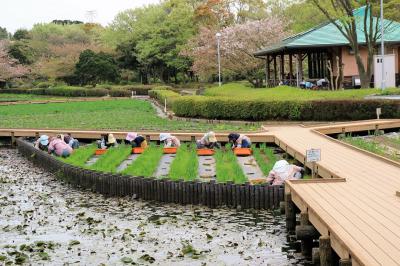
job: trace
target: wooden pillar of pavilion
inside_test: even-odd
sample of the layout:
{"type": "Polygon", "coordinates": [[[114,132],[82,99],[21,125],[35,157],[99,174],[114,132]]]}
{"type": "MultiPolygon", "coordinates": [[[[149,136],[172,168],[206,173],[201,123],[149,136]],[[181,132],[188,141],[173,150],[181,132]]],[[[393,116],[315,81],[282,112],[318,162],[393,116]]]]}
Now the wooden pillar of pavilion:
{"type": "Polygon", "coordinates": [[[266,87],[268,88],[270,85],[270,78],[271,80],[270,73],[270,57],[271,56],[267,55],[266,62],[266,87]]]}
{"type": "Polygon", "coordinates": [[[280,57],[280,80],[283,81],[285,77],[284,61],[284,53],[282,53],[280,57]]]}
{"type": "Polygon", "coordinates": [[[277,66],[276,55],[273,56],[274,66],[274,82],[273,86],[276,86],[277,76],[277,66]]]}
{"type": "Polygon", "coordinates": [[[289,55],[289,75],[291,80],[293,76],[293,60],[291,52],[289,55]]]}
{"type": "Polygon", "coordinates": [[[297,61],[298,67],[297,72],[298,70],[298,76],[299,82],[302,82],[304,74],[303,71],[303,56],[300,52],[296,57],[297,57],[297,61]]]}
{"type": "Polygon", "coordinates": [[[308,52],[307,56],[308,60],[308,78],[312,78],[313,73],[312,62],[312,56],[311,52],[308,52]]]}

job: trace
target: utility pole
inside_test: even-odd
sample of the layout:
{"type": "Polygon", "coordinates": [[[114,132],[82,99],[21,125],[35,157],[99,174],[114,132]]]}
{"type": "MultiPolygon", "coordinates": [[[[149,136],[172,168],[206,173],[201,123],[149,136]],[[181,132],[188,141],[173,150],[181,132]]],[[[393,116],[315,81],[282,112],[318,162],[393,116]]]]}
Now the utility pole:
{"type": "Polygon", "coordinates": [[[218,71],[219,87],[223,86],[222,85],[221,78],[221,66],[220,49],[220,41],[221,33],[217,32],[219,33],[216,33],[217,42],[218,58],[218,71]]]}

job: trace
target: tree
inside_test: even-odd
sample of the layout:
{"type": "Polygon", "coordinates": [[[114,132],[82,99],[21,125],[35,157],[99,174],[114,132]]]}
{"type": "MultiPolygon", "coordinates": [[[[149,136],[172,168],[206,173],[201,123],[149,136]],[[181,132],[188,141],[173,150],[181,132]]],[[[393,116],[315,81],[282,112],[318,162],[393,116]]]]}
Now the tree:
{"type": "MultiPolygon", "coordinates": [[[[260,87],[265,74],[263,68],[265,65],[263,61],[258,59],[253,56],[254,51],[256,51],[279,41],[289,34],[285,30],[286,22],[276,16],[258,21],[250,21],[243,24],[237,24],[226,28],[221,31],[221,61],[223,73],[225,77],[230,76],[237,78],[247,78],[255,87],[260,87]]],[[[203,79],[209,79],[217,73],[217,56],[216,31],[203,27],[200,31],[199,35],[192,39],[185,54],[193,58],[193,71],[203,79]]]]}
{"type": "Polygon", "coordinates": [[[9,35],[6,28],[0,27],[0,40],[8,39],[9,35]]]}
{"type": "MultiPolygon", "coordinates": [[[[362,87],[365,88],[370,88],[370,82],[373,72],[373,59],[376,49],[378,40],[381,38],[380,29],[381,22],[379,18],[373,19],[373,2],[369,0],[362,1],[346,0],[311,0],[326,17],[341,33],[348,41],[350,46],[353,50],[357,65],[362,87]],[[361,56],[362,45],[366,47],[368,52],[366,64],[365,66],[361,56]],[[356,12],[353,11],[361,4],[365,4],[366,6],[356,12]],[[365,39],[365,44],[360,45],[360,39],[365,39]],[[361,31],[364,36],[358,36],[361,31]]],[[[386,30],[390,27],[390,23],[385,26],[386,30]]]]}
{"type": "Polygon", "coordinates": [[[13,38],[16,40],[21,40],[30,39],[31,37],[29,31],[25,29],[19,29],[14,33],[13,38]]]}
{"type": "Polygon", "coordinates": [[[32,64],[34,61],[34,52],[32,48],[28,45],[28,43],[22,41],[18,41],[11,44],[8,51],[9,55],[16,59],[22,64],[32,64]]]}
{"type": "Polygon", "coordinates": [[[7,81],[16,78],[22,77],[28,73],[29,69],[19,64],[17,60],[10,57],[8,53],[8,47],[9,43],[8,42],[4,40],[0,40],[0,81],[7,81]]]}
{"type": "Polygon", "coordinates": [[[76,65],[75,75],[80,81],[82,85],[91,84],[94,86],[99,83],[107,81],[114,82],[120,77],[117,65],[115,61],[111,55],[102,52],[96,53],[91,50],[85,50],[80,54],[78,63],[76,65]]]}

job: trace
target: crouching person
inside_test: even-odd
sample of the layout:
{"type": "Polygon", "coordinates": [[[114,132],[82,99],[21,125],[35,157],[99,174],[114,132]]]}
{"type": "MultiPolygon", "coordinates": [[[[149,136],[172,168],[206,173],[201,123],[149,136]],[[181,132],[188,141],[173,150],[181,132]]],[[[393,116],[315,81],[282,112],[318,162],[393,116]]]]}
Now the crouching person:
{"type": "Polygon", "coordinates": [[[180,147],[180,140],[175,136],[170,135],[172,134],[166,133],[161,133],[160,136],[160,142],[164,142],[164,147],[168,148],[169,147],[180,147]]]}
{"type": "Polygon", "coordinates": [[[70,133],[66,133],[68,134],[64,135],[64,142],[66,143],[74,149],[80,148],[79,147],[80,145],[78,140],[73,138],[71,134],[70,133]]]}
{"type": "Polygon", "coordinates": [[[128,133],[125,139],[125,144],[130,145],[134,148],[139,147],[144,149],[148,147],[148,144],[146,140],[143,136],[133,132],[129,132],[131,133],[128,133]]]}
{"type": "Polygon", "coordinates": [[[206,149],[220,148],[221,146],[218,142],[214,132],[210,131],[211,132],[206,133],[201,139],[196,141],[197,149],[203,149],[208,148],[206,149]]]}
{"type": "Polygon", "coordinates": [[[228,139],[229,141],[232,145],[232,149],[237,148],[251,148],[251,143],[252,145],[250,138],[245,135],[236,133],[231,133],[228,135],[228,139]]]}
{"type": "Polygon", "coordinates": [[[304,172],[304,168],[294,165],[289,164],[286,160],[281,160],[277,162],[276,162],[273,168],[270,172],[267,178],[267,182],[273,185],[282,185],[286,180],[301,179],[302,177],[302,173],[304,172]]]}
{"type": "Polygon", "coordinates": [[[40,138],[36,140],[34,144],[35,148],[43,151],[48,151],[49,141],[49,137],[47,135],[43,135],[41,136],[40,137],[40,138]]]}
{"type": "Polygon", "coordinates": [[[118,144],[113,134],[109,133],[111,134],[102,134],[101,136],[101,140],[99,141],[97,141],[98,148],[101,149],[106,149],[112,147],[117,147],[118,145],[118,144]]]}
{"type": "Polygon", "coordinates": [[[73,150],[71,147],[62,140],[59,138],[52,137],[49,142],[48,151],[49,154],[54,154],[61,157],[66,158],[70,156],[72,154],[73,150]]]}

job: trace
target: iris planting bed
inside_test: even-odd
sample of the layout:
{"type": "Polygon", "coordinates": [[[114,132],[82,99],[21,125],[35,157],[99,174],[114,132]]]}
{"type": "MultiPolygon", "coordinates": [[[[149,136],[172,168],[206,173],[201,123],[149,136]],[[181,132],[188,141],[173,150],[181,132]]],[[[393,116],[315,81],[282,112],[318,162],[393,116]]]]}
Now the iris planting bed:
{"type": "MultiPolygon", "coordinates": [[[[182,180],[185,181],[195,181],[193,180],[207,181],[214,180],[219,183],[223,183],[232,182],[236,184],[243,184],[249,181],[232,150],[229,144],[219,150],[216,150],[214,155],[216,176],[208,179],[200,177],[199,171],[202,165],[199,166],[199,160],[196,147],[194,143],[184,143],[178,150],[171,163],[168,163],[167,174],[159,176],[155,174],[160,166],[163,156],[163,148],[152,143],[151,145],[130,164],[119,173],[124,175],[150,177],[156,177],[160,179],[167,178],[174,181],[182,180]]],[[[96,162],[92,165],[86,164],[93,157],[96,147],[92,144],[77,149],[68,159],[61,159],[65,162],[72,165],[92,170],[108,173],[118,173],[118,167],[127,160],[131,154],[132,147],[125,145],[121,145],[116,148],[111,148],[103,155],[99,156],[96,162]]],[[[259,166],[264,176],[267,176],[277,159],[273,149],[263,144],[259,148],[253,147],[253,164],[259,166]]]]}

